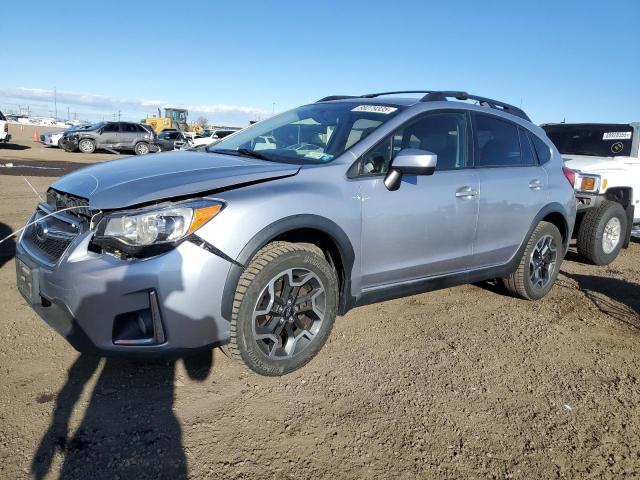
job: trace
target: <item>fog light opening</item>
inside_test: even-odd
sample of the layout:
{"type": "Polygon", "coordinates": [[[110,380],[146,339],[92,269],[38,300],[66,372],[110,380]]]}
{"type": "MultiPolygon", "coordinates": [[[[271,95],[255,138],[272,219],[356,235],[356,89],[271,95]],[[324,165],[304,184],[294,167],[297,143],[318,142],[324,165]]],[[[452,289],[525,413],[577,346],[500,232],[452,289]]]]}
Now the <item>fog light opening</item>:
{"type": "Polygon", "coordinates": [[[154,290],[149,292],[149,307],[144,309],[124,313],[117,315],[114,319],[112,338],[115,345],[139,346],[148,345],[156,345],[164,343],[166,339],[161,317],[157,294],[154,290]]]}

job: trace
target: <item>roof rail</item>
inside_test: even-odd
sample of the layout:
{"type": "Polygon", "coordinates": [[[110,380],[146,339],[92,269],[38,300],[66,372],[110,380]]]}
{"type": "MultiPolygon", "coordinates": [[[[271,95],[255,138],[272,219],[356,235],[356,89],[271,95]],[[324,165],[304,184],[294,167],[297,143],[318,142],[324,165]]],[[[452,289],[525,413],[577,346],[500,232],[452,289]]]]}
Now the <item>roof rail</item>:
{"type": "Polygon", "coordinates": [[[454,98],[458,100],[473,100],[478,101],[481,106],[489,107],[495,109],[506,112],[529,121],[531,121],[527,114],[521,109],[512,105],[502,102],[484,97],[469,94],[463,91],[431,91],[420,100],[421,102],[438,101],[447,101],[447,98],[454,98]]]}
{"type": "Polygon", "coordinates": [[[392,91],[366,94],[358,96],[336,95],[324,97],[315,103],[336,100],[362,98],[375,98],[381,96],[401,94],[409,94],[422,93],[426,94],[420,100],[421,102],[440,101],[447,101],[449,97],[460,101],[469,100],[477,101],[482,106],[491,108],[511,114],[529,121],[531,121],[527,114],[521,109],[512,105],[499,101],[480,96],[472,95],[463,91],[441,91],[419,90],[408,90],[404,91],[392,91]]]}

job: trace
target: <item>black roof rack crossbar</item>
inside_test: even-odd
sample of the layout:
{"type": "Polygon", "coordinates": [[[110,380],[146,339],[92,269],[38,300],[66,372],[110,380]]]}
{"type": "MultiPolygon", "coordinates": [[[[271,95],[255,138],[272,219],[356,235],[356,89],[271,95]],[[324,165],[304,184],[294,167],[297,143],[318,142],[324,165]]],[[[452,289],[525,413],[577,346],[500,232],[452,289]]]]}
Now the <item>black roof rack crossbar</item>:
{"type": "Polygon", "coordinates": [[[421,102],[438,101],[445,101],[449,98],[454,98],[458,100],[471,100],[478,101],[480,105],[503,111],[524,119],[530,122],[530,119],[526,113],[521,109],[512,105],[502,102],[484,97],[468,94],[467,92],[459,91],[431,91],[421,99],[421,102]]]}
{"type": "Polygon", "coordinates": [[[426,90],[407,90],[405,91],[395,91],[383,92],[366,94],[359,96],[362,98],[373,98],[381,96],[401,94],[409,94],[424,93],[428,94],[432,91],[426,90]]]}
{"type": "Polygon", "coordinates": [[[324,97],[317,101],[316,103],[328,101],[339,100],[350,99],[359,98],[358,96],[340,95],[334,95],[330,96],[324,97]]]}

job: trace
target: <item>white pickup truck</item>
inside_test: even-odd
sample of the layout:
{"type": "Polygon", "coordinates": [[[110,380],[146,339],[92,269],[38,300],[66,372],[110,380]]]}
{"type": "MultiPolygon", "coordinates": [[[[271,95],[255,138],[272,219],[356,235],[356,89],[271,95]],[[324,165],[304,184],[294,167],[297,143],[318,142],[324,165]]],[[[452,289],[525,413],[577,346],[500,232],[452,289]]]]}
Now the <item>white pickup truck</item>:
{"type": "Polygon", "coordinates": [[[611,263],[617,256],[622,248],[628,247],[633,226],[640,225],[640,123],[618,124],[570,124],[562,123],[541,125],[558,149],[565,161],[565,165],[576,172],[574,188],[578,204],[578,215],[574,231],[577,235],[578,254],[595,264],[604,265],[611,263]]]}
{"type": "Polygon", "coordinates": [[[7,121],[4,115],[0,111],[0,143],[6,143],[11,140],[11,136],[9,133],[9,126],[7,121]]]}

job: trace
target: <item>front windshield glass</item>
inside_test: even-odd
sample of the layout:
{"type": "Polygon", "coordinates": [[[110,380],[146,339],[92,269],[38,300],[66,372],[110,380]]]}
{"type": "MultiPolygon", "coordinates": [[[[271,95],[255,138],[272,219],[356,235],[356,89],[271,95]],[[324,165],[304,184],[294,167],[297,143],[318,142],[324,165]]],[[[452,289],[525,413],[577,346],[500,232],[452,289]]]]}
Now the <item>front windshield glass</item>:
{"type": "Polygon", "coordinates": [[[318,103],[297,108],[258,123],[234,134],[207,148],[211,152],[245,155],[272,161],[301,164],[308,163],[325,163],[332,160],[364,138],[381,125],[399,113],[404,107],[353,102],[339,102],[335,103],[318,103]]]}
{"type": "Polygon", "coordinates": [[[544,125],[543,128],[550,139],[562,154],[582,155],[603,157],[624,156],[630,156],[633,133],[633,128],[627,124],[558,124],[554,125],[544,125]]]}

